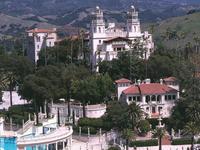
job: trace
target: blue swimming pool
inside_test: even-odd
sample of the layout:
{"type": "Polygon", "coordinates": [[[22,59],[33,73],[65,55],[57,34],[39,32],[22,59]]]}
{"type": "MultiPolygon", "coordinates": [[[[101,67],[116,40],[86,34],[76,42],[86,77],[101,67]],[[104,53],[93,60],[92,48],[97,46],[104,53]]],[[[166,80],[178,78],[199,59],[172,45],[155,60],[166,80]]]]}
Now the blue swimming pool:
{"type": "Polygon", "coordinates": [[[10,138],[0,137],[0,150],[17,150],[16,142],[16,138],[10,138]]]}

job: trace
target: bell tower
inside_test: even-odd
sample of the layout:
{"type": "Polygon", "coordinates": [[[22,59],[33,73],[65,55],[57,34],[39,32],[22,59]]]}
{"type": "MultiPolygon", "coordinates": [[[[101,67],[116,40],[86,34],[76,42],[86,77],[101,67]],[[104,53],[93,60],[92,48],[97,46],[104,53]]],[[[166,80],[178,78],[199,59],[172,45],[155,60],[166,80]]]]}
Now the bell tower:
{"type": "Polygon", "coordinates": [[[128,13],[127,24],[127,34],[128,38],[131,38],[137,36],[139,34],[141,34],[140,23],[139,19],[138,18],[138,13],[133,5],[132,7],[131,5],[131,8],[128,13]]]}
{"type": "Polygon", "coordinates": [[[96,34],[100,34],[105,33],[105,23],[103,17],[103,12],[99,7],[98,5],[96,8],[96,10],[94,14],[94,18],[92,22],[92,26],[91,27],[92,33],[96,34]]]}
{"type": "Polygon", "coordinates": [[[99,56],[100,58],[99,53],[101,49],[100,47],[102,47],[103,39],[104,41],[106,37],[105,28],[105,24],[103,16],[103,11],[97,6],[95,11],[93,15],[94,16],[92,21],[90,35],[91,39],[90,37],[91,52],[90,59],[92,67],[92,70],[98,70],[98,64],[100,61],[99,56]]]}

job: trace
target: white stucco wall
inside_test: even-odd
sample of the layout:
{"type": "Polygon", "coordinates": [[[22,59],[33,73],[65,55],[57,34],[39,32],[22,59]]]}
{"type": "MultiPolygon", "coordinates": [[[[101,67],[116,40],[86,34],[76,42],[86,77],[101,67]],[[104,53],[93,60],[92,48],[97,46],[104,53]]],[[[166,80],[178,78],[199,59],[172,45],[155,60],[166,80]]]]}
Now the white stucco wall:
{"type": "MultiPolygon", "coordinates": [[[[2,98],[3,102],[4,103],[0,104],[0,109],[6,109],[7,110],[10,106],[10,92],[8,91],[3,91],[3,97],[2,98]]],[[[16,105],[27,104],[27,101],[20,98],[22,97],[16,92],[18,91],[12,91],[12,101],[13,105],[16,105]]]]}

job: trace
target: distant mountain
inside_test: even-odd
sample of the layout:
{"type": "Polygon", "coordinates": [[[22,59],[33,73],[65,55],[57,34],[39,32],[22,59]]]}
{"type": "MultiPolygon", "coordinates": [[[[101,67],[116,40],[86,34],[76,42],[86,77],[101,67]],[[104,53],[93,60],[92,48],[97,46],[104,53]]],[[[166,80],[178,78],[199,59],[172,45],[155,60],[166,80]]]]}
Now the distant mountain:
{"type": "Polygon", "coordinates": [[[0,0],[0,13],[5,15],[0,18],[0,34],[8,34],[12,35],[18,32],[23,32],[24,28],[41,27],[46,27],[46,25],[49,27],[58,26],[71,26],[88,28],[91,20],[91,12],[94,11],[95,6],[99,5],[104,11],[106,20],[114,21],[118,23],[122,23],[126,21],[126,13],[130,6],[134,4],[139,11],[140,15],[141,22],[155,22],[163,20],[167,18],[184,15],[191,10],[196,10],[200,9],[200,0],[0,0]],[[13,18],[9,23],[8,19],[5,24],[4,19],[8,17],[13,18]],[[11,26],[7,32],[5,26],[11,26]]]}
{"type": "Polygon", "coordinates": [[[199,37],[200,39],[200,12],[197,13],[195,13],[179,17],[170,18],[155,24],[150,24],[146,25],[143,29],[149,30],[149,31],[153,32],[153,37],[156,42],[159,43],[161,42],[164,46],[169,48],[172,49],[172,48],[177,49],[183,48],[189,42],[191,42],[193,45],[195,42],[194,38],[197,37],[199,37]]]}

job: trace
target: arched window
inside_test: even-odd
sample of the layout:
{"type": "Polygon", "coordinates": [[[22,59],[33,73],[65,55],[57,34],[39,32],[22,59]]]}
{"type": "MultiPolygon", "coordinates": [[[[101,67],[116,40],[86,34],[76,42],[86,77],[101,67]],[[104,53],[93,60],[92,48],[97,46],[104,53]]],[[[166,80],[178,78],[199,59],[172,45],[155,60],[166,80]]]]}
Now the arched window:
{"type": "Polygon", "coordinates": [[[156,96],[154,95],[151,96],[151,101],[156,101],[156,96]]]}
{"type": "Polygon", "coordinates": [[[157,97],[157,102],[159,102],[160,104],[161,100],[161,96],[159,94],[157,97]]]}
{"type": "Polygon", "coordinates": [[[150,96],[148,94],[145,99],[145,101],[147,104],[150,100],[150,96]]]}
{"type": "Polygon", "coordinates": [[[134,26],[134,30],[136,33],[136,26],[134,26]]]}
{"type": "Polygon", "coordinates": [[[99,33],[101,33],[101,28],[99,26],[99,33]]]}

